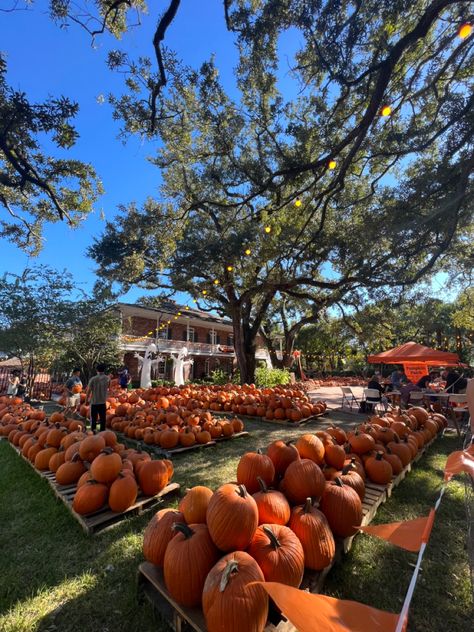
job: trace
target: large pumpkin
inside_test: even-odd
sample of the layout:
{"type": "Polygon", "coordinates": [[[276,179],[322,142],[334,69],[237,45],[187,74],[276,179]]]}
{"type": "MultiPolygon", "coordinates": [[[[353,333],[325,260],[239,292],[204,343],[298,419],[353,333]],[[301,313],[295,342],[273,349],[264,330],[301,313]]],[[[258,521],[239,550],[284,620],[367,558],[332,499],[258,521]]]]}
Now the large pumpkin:
{"type": "Polygon", "coordinates": [[[150,460],[143,463],[139,469],[138,474],[138,479],[140,487],[145,495],[151,496],[155,495],[164,489],[168,482],[168,469],[165,463],[161,460],[150,460]]]}
{"type": "Polygon", "coordinates": [[[357,493],[363,502],[365,495],[365,482],[360,475],[356,467],[353,463],[348,463],[340,472],[336,472],[329,480],[335,480],[335,478],[340,478],[341,481],[346,485],[353,488],[357,493]]]}
{"type": "Polygon", "coordinates": [[[290,464],[281,483],[280,488],[288,499],[292,504],[302,504],[309,497],[320,498],[324,491],[325,487],[325,478],[319,466],[311,460],[307,459],[301,459],[290,464]]]}
{"type": "Polygon", "coordinates": [[[243,455],[240,460],[237,467],[237,482],[245,486],[247,490],[250,494],[256,493],[259,489],[259,485],[258,478],[261,478],[268,486],[273,482],[275,475],[275,469],[272,461],[269,456],[262,454],[261,449],[256,452],[248,452],[243,455]]]}
{"type": "Polygon", "coordinates": [[[356,491],[343,483],[338,477],[335,481],[329,482],[321,499],[320,507],[325,515],[334,534],[344,538],[353,535],[357,532],[357,527],[362,523],[362,505],[361,500],[356,491]]]}
{"type": "Polygon", "coordinates": [[[309,459],[319,465],[324,462],[325,448],[323,443],[316,435],[310,434],[306,434],[299,437],[295,445],[302,459],[309,459]]]}
{"type": "Polygon", "coordinates": [[[175,523],[184,522],[184,517],[181,512],[171,508],[167,508],[159,511],[155,514],[148,524],[145,530],[143,540],[143,553],[145,558],[154,565],[162,566],[164,561],[165,552],[169,542],[178,533],[172,528],[175,523]]]}
{"type": "Polygon", "coordinates": [[[208,527],[204,524],[196,524],[174,523],[173,528],[177,533],[176,537],[172,538],[167,547],[165,554],[163,571],[165,584],[169,593],[178,604],[188,607],[200,605],[205,581],[209,572],[221,555],[210,537],[208,527]]]}
{"type": "Polygon", "coordinates": [[[305,562],[305,557],[302,545],[296,534],[289,528],[283,525],[265,524],[258,527],[250,544],[247,551],[257,562],[263,573],[266,581],[273,581],[296,587],[300,586],[304,572],[305,562]]]}
{"type": "Polygon", "coordinates": [[[135,503],[138,493],[138,487],[135,479],[133,475],[129,475],[119,474],[118,478],[113,482],[110,488],[108,502],[110,509],[115,512],[124,512],[135,503]]]}
{"type": "Polygon", "coordinates": [[[72,507],[75,512],[81,515],[86,515],[97,511],[102,508],[107,500],[108,490],[107,486],[92,480],[77,489],[73,502],[72,507]]]}
{"type": "Polygon", "coordinates": [[[245,552],[236,551],[221,558],[210,571],[205,581],[202,598],[203,610],[206,622],[207,632],[262,632],[265,627],[268,615],[268,596],[262,587],[254,582],[264,582],[264,576],[256,561],[245,552]]]}
{"type": "Polygon", "coordinates": [[[335,541],[329,524],[324,514],[312,505],[311,499],[309,497],[304,505],[293,508],[290,519],[289,526],[292,531],[297,535],[303,547],[305,560],[305,566],[314,570],[321,570],[330,565],[334,558],[335,554],[335,541]]]}
{"type": "Polygon", "coordinates": [[[77,482],[86,469],[78,454],[76,454],[71,461],[67,461],[58,467],[58,468],[55,474],[57,485],[70,485],[77,482]]]}
{"type": "Polygon", "coordinates": [[[90,462],[92,462],[106,446],[106,442],[103,436],[97,435],[91,435],[82,440],[79,447],[79,452],[81,459],[90,462]]]}
{"type": "Polygon", "coordinates": [[[289,519],[291,510],[288,502],[284,494],[276,490],[268,489],[263,480],[259,478],[260,491],[253,495],[257,505],[259,518],[259,524],[267,523],[272,524],[286,525],[289,519]]]}
{"type": "Polygon", "coordinates": [[[206,521],[206,514],[210,499],[213,495],[213,491],[207,487],[203,486],[195,486],[187,491],[186,495],[181,501],[179,505],[179,510],[183,513],[186,524],[205,523],[206,521]]]}
{"type": "Polygon", "coordinates": [[[258,511],[256,502],[243,485],[229,484],[222,485],[211,497],[208,507],[206,517],[211,536],[217,547],[223,551],[245,550],[253,537],[258,525],[258,511]]]}
{"type": "Polygon", "coordinates": [[[288,466],[294,461],[301,459],[298,451],[293,443],[289,442],[285,443],[284,441],[278,440],[271,443],[267,448],[267,453],[274,465],[276,474],[279,478],[283,476],[288,466]]]}
{"type": "Polygon", "coordinates": [[[34,463],[35,467],[39,470],[49,470],[49,462],[52,456],[57,453],[57,447],[49,447],[43,449],[37,453],[34,463]]]}

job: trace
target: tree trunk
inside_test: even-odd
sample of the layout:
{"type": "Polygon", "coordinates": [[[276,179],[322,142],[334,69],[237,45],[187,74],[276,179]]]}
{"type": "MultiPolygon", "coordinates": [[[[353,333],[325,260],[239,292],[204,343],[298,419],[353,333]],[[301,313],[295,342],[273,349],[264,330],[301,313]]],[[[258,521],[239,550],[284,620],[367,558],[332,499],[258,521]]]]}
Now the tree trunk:
{"type": "Polygon", "coordinates": [[[243,322],[242,311],[236,306],[232,311],[232,316],[234,335],[234,345],[238,367],[239,368],[241,384],[251,384],[255,382],[255,377],[256,361],[255,357],[256,347],[255,336],[252,338],[250,324],[243,322]]]}

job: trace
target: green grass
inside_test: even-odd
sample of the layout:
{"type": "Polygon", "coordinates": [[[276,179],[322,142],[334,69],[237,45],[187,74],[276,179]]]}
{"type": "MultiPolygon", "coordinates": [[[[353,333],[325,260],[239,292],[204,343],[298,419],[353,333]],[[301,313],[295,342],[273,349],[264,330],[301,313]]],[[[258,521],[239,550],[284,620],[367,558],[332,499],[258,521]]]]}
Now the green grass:
{"type": "MultiPolygon", "coordinates": [[[[6,442],[0,442],[0,628],[1,632],[42,631],[105,632],[167,630],[165,623],[155,620],[148,604],[138,605],[136,595],[136,572],[141,559],[141,538],[152,513],[128,519],[118,526],[95,536],[86,536],[64,505],[56,500],[47,483],[16,455],[6,442]]],[[[472,606],[465,539],[466,527],[462,484],[454,481],[443,500],[426,554],[410,617],[410,630],[418,632],[456,631],[463,632],[471,628],[469,615],[472,606]]],[[[400,609],[416,557],[366,535],[360,535],[345,560],[329,574],[325,588],[327,594],[357,600],[392,612],[400,609]]],[[[245,450],[266,446],[272,439],[296,436],[310,430],[248,423],[251,436],[179,456],[175,460],[175,480],[185,488],[197,484],[206,484],[213,487],[235,478],[236,463],[245,450]]],[[[457,438],[440,439],[376,515],[376,522],[384,522],[427,514],[436,495],[442,478],[441,472],[446,454],[459,447],[457,438]]]]}

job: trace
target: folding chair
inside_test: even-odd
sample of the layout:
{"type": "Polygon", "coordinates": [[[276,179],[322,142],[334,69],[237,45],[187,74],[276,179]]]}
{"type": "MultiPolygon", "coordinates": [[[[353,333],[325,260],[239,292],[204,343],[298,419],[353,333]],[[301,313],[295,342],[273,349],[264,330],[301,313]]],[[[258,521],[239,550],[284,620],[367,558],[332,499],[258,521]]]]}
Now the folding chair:
{"type": "Polygon", "coordinates": [[[360,402],[354,395],[350,387],[340,387],[342,394],[342,399],[341,406],[343,409],[346,403],[348,408],[352,411],[353,404],[355,404],[358,410],[360,406],[360,402]]]}
{"type": "Polygon", "coordinates": [[[450,394],[448,402],[448,408],[447,415],[453,422],[455,426],[458,436],[462,435],[457,415],[459,412],[461,415],[461,421],[463,422],[469,419],[469,411],[467,403],[467,394],[450,394]],[[452,406],[452,404],[456,404],[456,406],[452,406]]]}
{"type": "Polygon", "coordinates": [[[417,391],[410,391],[407,406],[411,406],[409,405],[416,406],[423,406],[425,398],[425,393],[417,391]]]}
{"type": "Polygon", "coordinates": [[[387,400],[383,401],[381,393],[377,389],[365,388],[364,391],[364,398],[367,404],[371,404],[372,406],[373,412],[377,413],[377,407],[380,407],[383,413],[385,413],[387,409],[387,400]]]}

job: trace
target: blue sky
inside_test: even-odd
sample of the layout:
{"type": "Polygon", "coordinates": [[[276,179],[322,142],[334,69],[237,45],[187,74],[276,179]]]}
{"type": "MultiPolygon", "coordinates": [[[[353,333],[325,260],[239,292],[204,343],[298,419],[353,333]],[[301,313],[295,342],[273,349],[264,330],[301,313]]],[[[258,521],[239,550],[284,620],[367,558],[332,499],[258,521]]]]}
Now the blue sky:
{"type": "MultiPolygon", "coordinates": [[[[142,26],[132,30],[120,42],[107,35],[97,38],[94,49],[88,34],[74,23],[66,31],[59,28],[48,18],[46,1],[38,0],[29,10],[0,15],[1,40],[0,50],[7,55],[9,85],[26,92],[31,101],[40,101],[49,96],[65,95],[79,103],[80,111],[75,122],[81,138],[68,155],[93,164],[103,183],[105,191],[93,212],[79,229],[71,230],[61,223],[46,227],[44,249],[38,258],[30,258],[12,245],[2,241],[0,273],[21,271],[27,264],[47,264],[59,269],[67,268],[84,290],[91,288],[95,280],[94,263],[83,254],[94,238],[103,231],[104,223],[100,216],[101,209],[108,220],[112,219],[119,204],[125,204],[133,200],[140,204],[147,196],[156,196],[160,183],[160,172],[145,159],[154,151],[155,143],[142,143],[138,137],[131,137],[124,146],[117,138],[120,125],[112,120],[112,109],[107,103],[99,104],[98,96],[122,91],[122,78],[108,70],[105,63],[108,51],[113,48],[125,49],[133,57],[152,54],[151,41],[158,18],[167,2],[151,3],[151,16],[142,16],[142,26]]],[[[185,62],[197,67],[214,52],[226,89],[232,89],[236,56],[232,38],[226,31],[221,0],[209,0],[197,3],[193,0],[184,0],[176,18],[167,32],[166,45],[176,50],[185,62]]],[[[132,289],[124,298],[131,301],[146,292],[132,289]]]]}
{"type": "MultiPolygon", "coordinates": [[[[132,136],[125,145],[117,139],[119,124],[113,121],[111,106],[97,101],[100,96],[124,91],[121,76],[110,72],[106,66],[107,52],[113,48],[120,48],[135,58],[139,55],[152,55],[151,40],[160,14],[168,2],[151,3],[151,16],[142,16],[142,25],[130,31],[120,42],[107,35],[99,36],[92,48],[90,36],[74,23],[67,29],[60,29],[49,19],[45,0],[38,0],[29,10],[0,15],[1,40],[0,50],[7,55],[9,83],[15,88],[25,91],[31,101],[41,101],[50,96],[65,95],[79,103],[80,111],[75,122],[81,138],[68,155],[93,164],[103,183],[105,193],[98,202],[95,210],[78,229],[72,230],[60,223],[46,227],[44,249],[38,258],[30,258],[3,240],[0,272],[19,272],[30,264],[46,264],[59,269],[67,268],[84,290],[90,289],[95,281],[94,262],[84,254],[94,237],[100,235],[104,227],[101,210],[109,221],[113,218],[119,205],[135,201],[139,204],[148,196],[156,196],[160,185],[160,171],[146,160],[153,153],[157,143],[144,142],[132,136]]],[[[184,61],[196,68],[213,53],[225,88],[235,96],[234,68],[237,58],[232,36],[225,29],[222,0],[183,0],[177,16],[166,34],[166,45],[175,50],[184,61]]],[[[298,33],[293,29],[283,37],[281,43],[281,73],[280,88],[286,98],[295,96],[295,87],[286,71],[298,42],[298,33]]],[[[444,275],[437,275],[432,286],[433,293],[438,294],[445,281],[444,275]]],[[[134,288],[123,299],[131,302],[146,292],[134,288]]],[[[177,300],[186,301],[182,295],[177,300]]]]}

